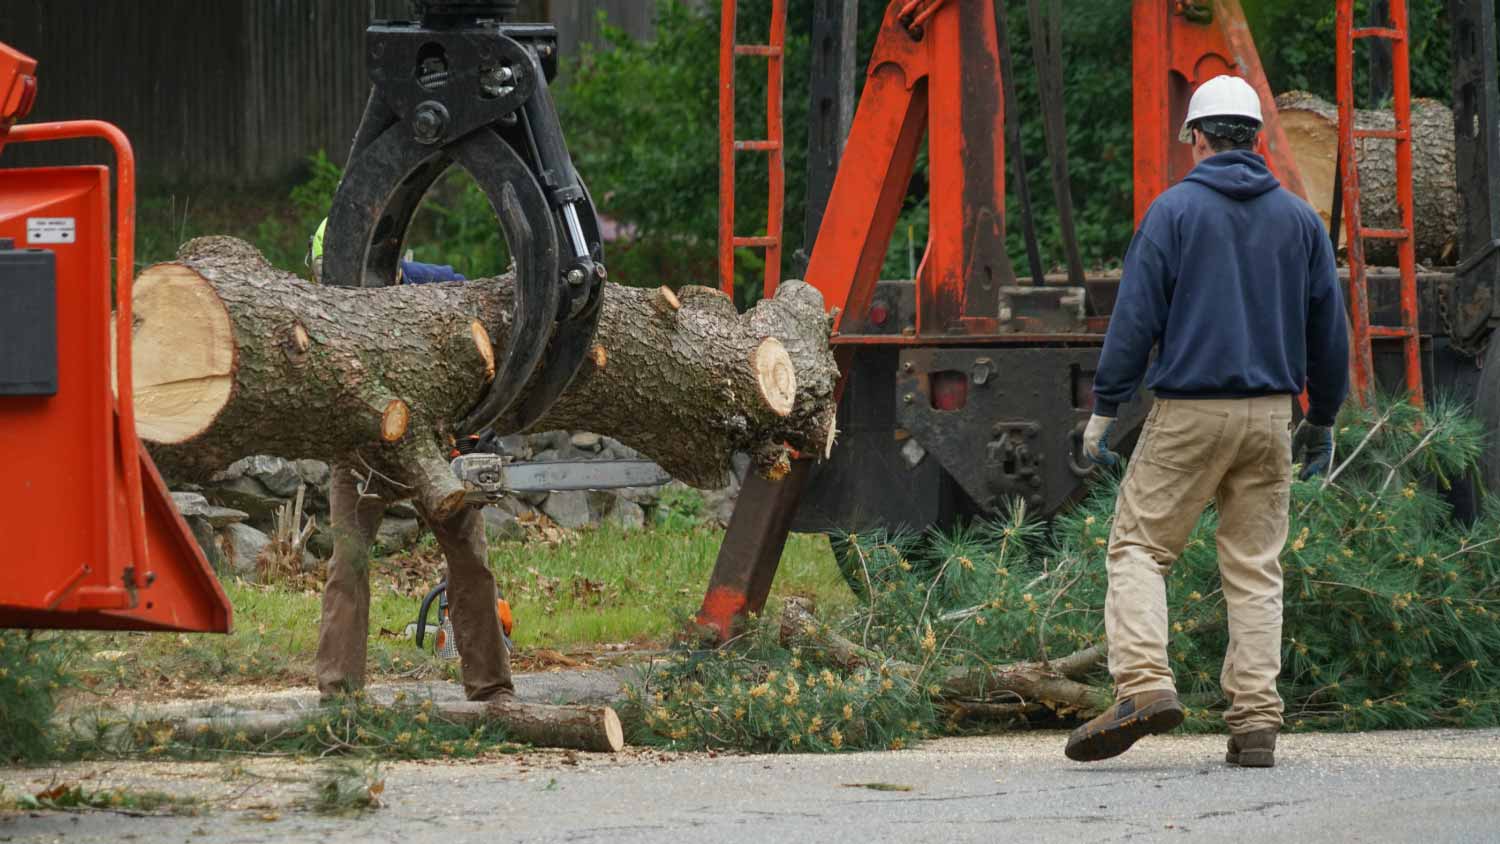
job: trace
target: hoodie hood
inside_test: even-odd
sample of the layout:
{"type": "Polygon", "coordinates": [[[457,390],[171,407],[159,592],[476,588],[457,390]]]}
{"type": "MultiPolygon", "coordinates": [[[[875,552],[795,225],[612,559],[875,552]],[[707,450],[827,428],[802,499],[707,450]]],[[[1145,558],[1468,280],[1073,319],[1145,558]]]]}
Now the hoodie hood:
{"type": "Polygon", "coordinates": [[[1207,186],[1230,198],[1241,201],[1259,196],[1279,187],[1279,182],[1269,169],[1261,156],[1248,150],[1233,150],[1217,154],[1201,162],[1185,177],[1185,181],[1196,182],[1207,186]]]}

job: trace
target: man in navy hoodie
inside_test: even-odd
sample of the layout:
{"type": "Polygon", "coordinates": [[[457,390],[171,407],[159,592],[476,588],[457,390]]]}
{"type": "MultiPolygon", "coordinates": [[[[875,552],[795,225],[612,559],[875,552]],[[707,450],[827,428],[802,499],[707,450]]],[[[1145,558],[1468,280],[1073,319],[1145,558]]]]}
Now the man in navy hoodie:
{"type": "Polygon", "coordinates": [[[1142,220],[1129,251],[1096,376],[1094,412],[1085,434],[1085,449],[1095,462],[1114,463],[1106,441],[1119,405],[1132,399],[1143,379],[1156,398],[1119,491],[1107,556],[1106,630],[1118,701],[1108,711],[1074,731],[1065,748],[1069,759],[1091,761],[1117,756],[1145,735],[1169,731],[1184,720],[1167,657],[1168,619],[1164,578],[1208,502],[1215,501],[1219,516],[1217,548],[1230,634],[1220,682],[1230,705],[1224,715],[1232,734],[1227,761],[1242,766],[1271,767],[1283,706],[1276,687],[1281,655],[1282,577],[1278,556],[1287,538],[1292,463],[1301,458],[1304,478],[1327,469],[1332,455],[1332,424],[1347,392],[1347,328],[1329,236],[1312,207],[1281,187],[1253,146],[1262,123],[1259,96],[1239,77],[1218,76],[1196,90],[1179,139],[1192,144],[1196,166],[1186,178],[1156,199],[1142,220]],[[1293,400],[1305,387],[1311,404],[1295,436],[1290,433],[1293,400]]]}

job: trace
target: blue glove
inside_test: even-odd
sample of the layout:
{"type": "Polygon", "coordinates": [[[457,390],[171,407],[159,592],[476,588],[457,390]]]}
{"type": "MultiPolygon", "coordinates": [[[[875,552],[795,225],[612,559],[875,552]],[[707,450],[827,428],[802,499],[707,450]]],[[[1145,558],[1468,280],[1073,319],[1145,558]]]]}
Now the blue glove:
{"type": "Polygon", "coordinates": [[[402,283],[407,284],[424,284],[444,282],[466,281],[465,276],[455,271],[451,265],[440,265],[405,260],[401,261],[402,283]]]}
{"type": "Polygon", "coordinates": [[[1303,467],[1299,477],[1302,481],[1325,473],[1330,469],[1334,448],[1333,432],[1331,427],[1315,425],[1305,419],[1300,421],[1292,436],[1292,460],[1294,464],[1301,462],[1303,467]]]}

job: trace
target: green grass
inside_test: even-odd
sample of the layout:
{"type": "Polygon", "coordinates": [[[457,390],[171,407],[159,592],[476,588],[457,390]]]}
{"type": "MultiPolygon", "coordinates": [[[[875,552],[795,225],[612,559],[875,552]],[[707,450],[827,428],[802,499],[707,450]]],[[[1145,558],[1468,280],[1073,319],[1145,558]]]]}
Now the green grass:
{"type": "MultiPolygon", "coordinates": [[[[516,617],[515,642],[521,657],[538,647],[573,652],[612,642],[664,647],[700,602],[724,533],[705,529],[660,529],[627,533],[605,528],[573,534],[560,543],[512,542],[491,544],[491,565],[516,617]]],[[[235,611],[235,631],[228,636],[119,633],[67,634],[76,649],[69,670],[80,685],[102,695],[121,689],[177,691],[190,684],[310,684],[321,606],[320,591],[304,584],[262,585],[232,579],[223,585],[235,611]]],[[[403,633],[416,616],[422,595],[438,576],[430,537],[414,553],[378,560],[372,580],[369,665],[371,677],[457,678],[457,666],[418,649],[403,633]],[[403,570],[413,566],[429,573],[415,577],[403,570]]],[[[772,598],[800,594],[835,612],[855,600],[837,572],[827,541],[821,536],[794,535],[788,542],[772,598]]]]}
{"type": "MultiPolygon", "coordinates": [[[[562,649],[603,643],[663,641],[677,630],[683,618],[698,607],[723,536],[722,531],[655,531],[624,534],[613,528],[584,533],[575,540],[548,549],[525,543],[506,543],[491,549],[498,580],[516,615],[515,644],[520,648],[545,647],[562,649]]],[[[822,536],[794,535],[788,541],[773,594],[810,596],[821,605],[840,606],[853,600],[835,565],[826,540],[822,536]]]]}

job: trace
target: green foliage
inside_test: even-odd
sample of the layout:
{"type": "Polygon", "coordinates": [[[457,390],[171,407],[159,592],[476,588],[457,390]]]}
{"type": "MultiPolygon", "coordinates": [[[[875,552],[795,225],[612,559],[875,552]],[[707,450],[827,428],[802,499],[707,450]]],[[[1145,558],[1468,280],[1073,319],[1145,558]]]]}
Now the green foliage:
{"type": "MultiPolygon", "coordinates": [[[[1304,0],[1244,0],[1243,6],[1273,91],[1308,90],[1332,102],[1335,98],[1335,63],[1334,59],[1335,17],[1334,4],[1304,0]]],[[[1446,102],[1451,100],[1451,73],[1452,45],[1445,0],[1409,0],[1408,13],[1411,30],[1411,79],[1413,96],[1430,97],[1446,102]]],[[[1369,52],[1372,42],[1368,40],[1356,45],[1355,90],[1360,106],[1370,108],[1384,105],[1370,101],[1365,95],[1370,86],[1369,52]]],[[[1356,24],[1361,25],[1368,21],[1369,0],[1356,0],[1354,14],[1356,24]]]]}
{"type": "MultiPolygon", "coordinates": [[[[612,246],[610,258],[615,277],[653,286],[663,280],[706,283],[718,276],[714,258],[718,220],[718,5],[661,0],[655,40],[640,43],[606,27],[607,48],[584,52],[559,100],[577,163],[606,213],[638,231],[631,243],[612,246]]],[[[1133,230],[1131,0],[1063,4],[1062,52],[1071,190],[1081,251],[1088,265],[1111,264],[1122,257],[1133,230]]],[[[1325,0],[1245,0],[1244,4],[1272,90],[1306,89],[1333,100],[1334,46],[1332,5],[1325,0]]],[[[786,188],[783,275],[794,272],[794,252],[805,246],[806,152],[811,4],[790,4],[785,79],[786,188]]],[[[1023,141],[1044,263],[1057,267],[1064,257],[1051,187],[1047,144],[1042,127],[1025,1],[1007,0],[1023,141]]],[[[1410,3],[1413,94],[1449,101],[1450,47],[1444,0],[1414,0],[1410,3]]],[[[919,163],[882,272],[885,278],[910,277],[909,238],[919,261],[927,230],[928,172],[924,157],[919,163]]],[[[738,234],[758,233],[765,219],[767,184],[762,154],[744,152],[737,157],[736,212],[738,234]]],[[[763,137],[765,81],[762,59],[741,58],[736,65],[736,126],[740,138],[763,137]]],[[[886,5],[885,0],[860,0],[857,64],[863,71],[886,5]]],[[[758,250],[739,250],[736,279],[737,297],[743,305],[759,296],[762,253],[758,250]]],[[[739,6],[739,40],[749,44],[764,36],[770,0],[748,0],[739,6]]],[[[1013,215],[1008,230],[1010,255],[1024,273],[1021,227],[1013,215]]],[[[1357,90],[1366,91],[1368,71],[1363,51],[1357,69],[1357,90]]],[[[1008,204],[1015,213],[1014,181],[1007,172],[1008,204]]],[[[1360,1],[1355,14],[1364,21],[1366,4],[1360,1]]]]}
{"type": "Polygon", "coordinates": [[[629,725],[631,742],[686,748],[732,748],[758,752],[825,752],[860,749],[896,749],[928,735],[936,713],[927,693],[907,679],[884,670],[843,671],[814,652],[781,646],[775,624],[758,622],[736,648],[681,655],[650,665],[639,685],[629,687],[621,715],[629,725]]]}
{"type": "MultiPolygon", "coordinates": [[[[1500,725],[1500,504],[1491,498],[1480,519],[1468,526],[1454,521],[1437,488],[1471,471],[1487,434],[1462,408],[1439,400],[1426,412],[1392,400],[1378,412],[1349,411],[1337,434],[1338,467],[1330,478],[1293,482],[1290,536],[1281,560],[1286,574],[1281,690],[1291,728],[1344,729],[1500,725]]],[[[863,605],[833,622],[834,629],[888,661],[918,666],[924,679],[960,675],[1002,663],[1055,659],[1104,641],[1105,560],[1116,491],[1115,480],[1107,477],[1082,504],[1043,527],[1018,507],[1005,518],[941,535],[846,535],[840,549],[867,583],[863,605]]],[[[743,654],[671,661],[650,674],[638,690],[644,734],[677,746],[820,750],[836,749],[806,733],[812,714],[849,736],[851,720],[806,688],[816,676],[820,688],[862,694],[883,704],[864,717],[862,747],[955,727],[933,703],[941,688],[934,678],[905,684],[893,675],[881,695],[869,695],[870,672],[845,672],[828,652],[787,650],[764,628],[743,654]],[[805,689],[800,706],[761,700],[753,709],[747,693],[775,670],[782,676],[794,670],[805,689]]],[[[1167,577],[1171,666],[1195,727],[1208,728],[1225,701],[1216,685],[1229,634],[1213,536],[1218,514],[1208,509],[1167,577]]],[[[1108,686],[1102,671],[1093,681],[1108,686]]]]}
{"type": "Polygon", "coordinates": [[[68,680],[64,667],[69,651],[64,643],[44,635],[38,636],[22,631],[0,630],[0,762],[27,762],[47,758],[53,750],[50,721],[56,710],[58,695],[68,680]]]}
{"type": "Polygon", "coordinates": [[[665,529],[678,531],[695,529],[703,526],[709,517],[703,496],[699,491],[691,488],[674,486],[663,490],[653,514],[656,525],[665,529]]]}
{"type": "Polygon", "coordinates": [[[121,788],[111,788],[91,790],[78,783],[53,784],[37,793],[24,793],[8,800],[0,792],[0,810],[19,811],[84,811],[91,810],[124,811],[137,813],[195,815],[201,810],[201,802],[194,798],[169,794],[154,790],[132,790],[121,788]]]}

